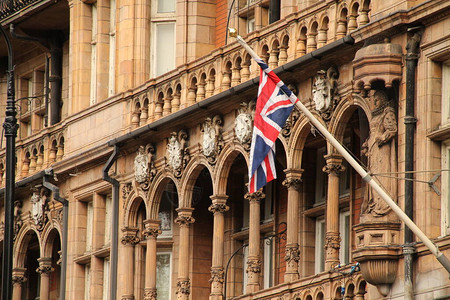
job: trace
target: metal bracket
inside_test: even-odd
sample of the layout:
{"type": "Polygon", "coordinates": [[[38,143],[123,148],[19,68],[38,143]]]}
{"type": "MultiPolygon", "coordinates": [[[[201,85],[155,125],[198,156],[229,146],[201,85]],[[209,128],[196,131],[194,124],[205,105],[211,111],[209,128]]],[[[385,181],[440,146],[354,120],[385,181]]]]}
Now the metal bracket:
{"type": "Polygon", "coordinates": [[[441,175],[440,173],[436,173],[436,174],[433,178],[428,181],[428,184],[430,188],[434,190],[434,191],[439,197],[441,194],[439,190],[434,183],[438,180],[441,175]]]}

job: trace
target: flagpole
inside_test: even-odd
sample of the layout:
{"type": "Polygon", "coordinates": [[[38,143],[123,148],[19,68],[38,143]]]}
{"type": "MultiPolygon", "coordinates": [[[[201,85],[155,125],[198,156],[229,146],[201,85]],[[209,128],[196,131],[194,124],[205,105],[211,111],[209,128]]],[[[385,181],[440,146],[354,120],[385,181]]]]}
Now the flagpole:
{"type": "MultiPolygon", "coordinates": [[[[319,130],[322,134],[332,145],[368,184],[373,188],[390,207],[405,224],[424,244],[437,259],[450,275],[450,262],[448,259],[439,249],[418,227],[403,211],[380,186],[377,182],[372,179],[372,177],[333,136],[314,116],[303,104],[301,101],[297,101],[296,104],[297,108],[301,110],[317,130],[319,130]]],[[[262,60],[242,38],[241,36],[237,35],[235,30],[230,28],[230,36],[236,37],[238,43],[256,60],[262,60]]],[[[263,70],[268,74],[268,69],[263,70]]]]}

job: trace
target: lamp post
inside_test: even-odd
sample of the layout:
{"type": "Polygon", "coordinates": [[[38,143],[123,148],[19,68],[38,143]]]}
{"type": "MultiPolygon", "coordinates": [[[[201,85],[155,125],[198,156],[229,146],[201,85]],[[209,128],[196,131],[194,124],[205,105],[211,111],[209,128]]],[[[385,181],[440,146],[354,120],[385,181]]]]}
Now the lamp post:
{"type": "Polygon", "coordinates": [[[7,100],[5,121],[3,125],[6,141],[6,161],[5,202],[5,221],[4,234],[3,251],[2,274],[2,300],[8,300],[12,299],[12,273],[13,251],[13,235],[14,205],[15,169],[16,162],[15,159],[15,140],[18,128],[17,124],[15,104],[14,72],[13,61],[13,54],[11,42],[3,27],[0,24],[0,31],[4,37],[7,46],[8,54],[7,87],[7,100]]]}

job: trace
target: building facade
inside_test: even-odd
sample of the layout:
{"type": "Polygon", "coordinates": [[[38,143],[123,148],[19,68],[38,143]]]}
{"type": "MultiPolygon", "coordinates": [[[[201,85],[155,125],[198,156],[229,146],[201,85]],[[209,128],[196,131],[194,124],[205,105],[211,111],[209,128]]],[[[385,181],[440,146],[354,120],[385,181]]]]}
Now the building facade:
{"type": "MultiPolygon", "coordinates": [[[[0,21],[13,41],[17,117],[19,125],[16,146],[16,181],[14,211],[13,299],[133,299],[140,300],[211,299],[447,299],[450,295],[449,275],[420,240],[410,234],[398,217],[349,165],[299,110],[292,111],[276,142],[277,179],[255,194],[247,194],[249,154],[255,105],[259,81],[259,67],[233,38],[227,36],[227,27],[234,27],[316,117],[357,159],[446,256],[450,256],[450,2],[446,0],[237,0],[146,0],[26,0],[0,1],[0,21]]],[[[5,117],[6,97],[6,44],[0,40],[0,116],[5,117]]],[[[5,175],[5,142],[0,150],[0,183],[4,191],[5,175]]],[[[5,200],[1,192],[0,215],[4,226],[5,200]]],[[[3,247],[3,225],[0,240],[3,247]]]]}

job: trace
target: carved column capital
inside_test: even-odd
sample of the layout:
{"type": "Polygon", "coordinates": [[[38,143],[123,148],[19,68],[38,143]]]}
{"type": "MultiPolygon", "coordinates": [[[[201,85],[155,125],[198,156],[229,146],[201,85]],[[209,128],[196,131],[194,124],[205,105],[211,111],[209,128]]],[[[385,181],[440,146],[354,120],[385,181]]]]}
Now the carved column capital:
{"type": "Polygon", "coordinates": [[[188,279],[184,279],[180,280],[180,278],[177,283],[177,285],[176,294],[180,294],[189,295],[190,293],[190,280],[188,279]]]}
{"type": "Polygon", "coordinates": [[[224,271],[223,267],[218,267],[214,268],[215,267],[211,268],[211,277],[209,281],[211,283],[216,282],[220,283],[224,283],[224,271]]]}
{"type": "Polygon", "coordinates": [[[145,288],[144,291],[143,300],[156,300],[157,298],[157,292],[155,288],[145,288]]]}
{"type": "Polygon", "coordinates": [[[156,239],[161,233],[161,231],[159,227],[160,223],[160,221],[156,220],[146,220],[142,223],[144,223],[144,229],[142,233],[145,238],[145,239],[154,238],[156,239]]]}
{"type": "Polygon", "coordinates": [[[24,268],[14,268],[12,272],[12,279],[13,285],[21,285],[28,280],[27,279],[24,275],[25,275],[26,269],[24,268]]]}
{"type": "Polygon", "coordinates": [[[286,177],[285,181],[284,179],[282,183],[282,184],[288,188],[289,189],[293,188],[291,189],[299,190],[301,185],[302,180],[300,178],[286,177]]]}
{"type": "Polygon", "coordinates": [[[246,272],[249,273],[261,273],[261,269],[262,263],[261,259],[258,257],[250,258],[249,256],[247,263],[247,268],[246,272]]]}
{"type": "Polygon", "coordinates": [[[300,259],[300,251],[298,245],[288,245],[286,246],[285,255],[285,260],[288,264],[292,262],[298,263],[300,259]]]}
{"type": "Polygon", "coordinates": [[[192,216],[193,208],[179,208],[175,210],[178,212],[178,216],[175,221],[179,226],[188,226],[193,223],[195,222],[195,220],[192,216]]]}
{"type": "Polygon", "coordinates": [[[327,173],[330,174],[339,175],[340,173],[345,171],[345,167],[342,165],[343,159],[341,155],[336,153],[332,153],[324,156],[325,159],[327,164],[322,170],[327,173]]]}
{"type": "Polygon", "coordinates": [[[223,203],[214,203],[210,205],[208,209],[209,211],[215,214],[216,213],[223,213],[229,210],[229,206],[223,203]]]}
{"type": "Polygon", "coordinates": [[[327,232],[325,238],[325,249],[327,249],[331,248],[337,250],[341,249],[340,248],[340,245],[341,239],[338,232],[327,232]]]}
{"type": "Polygon", "coordinates": [[[47,275],[54,270],[51,265],[51,258],[38,258],[39,266],[36,270],[36,272],[40,273],[42,275],[47,275]]]}
{"type": "Polygon", "coordinates": [[[246,193],[244,197],[247,200],[251,203],[255,203],[254,202],[258,203],[265,198],[265,194],[261,191],[263,190],[259,190],[255,192],[250,194],[251,193],[246,193]]]}
{"type": "Polygon", "coordinates": [[[135,228],[125,227],[127,228],[122,228],[123,236],[122,234],[121,243],[124,245],[134,245],[140,242],[140,238],[138,237],[137,236],[138,230],[139,229],[135,228]]]}

